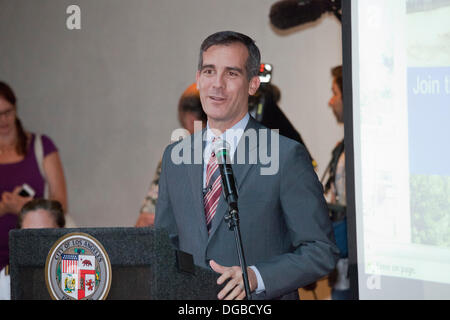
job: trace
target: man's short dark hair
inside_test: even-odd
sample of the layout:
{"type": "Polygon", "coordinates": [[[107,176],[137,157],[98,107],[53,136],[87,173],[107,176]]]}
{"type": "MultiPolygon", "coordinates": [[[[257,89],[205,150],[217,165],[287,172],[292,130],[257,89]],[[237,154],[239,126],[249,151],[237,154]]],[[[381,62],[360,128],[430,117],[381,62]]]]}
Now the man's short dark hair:
{"type": "Polygon", "coordinates": [[[200,71],[203,65],[203,53],[208,50],[211,46],[218,45],[229,45],[233,43],[241,43],[246,46],[249,54],[246,63],[246,69],[248,80],[252,79],[253,77],[258,76],[259,73],[261,57],[260,52],[253,39],[243,34],[237,32],[229,31],[222,31],[213,34],[207,37],[203,42],[200,48],[200,53],[199,57],[198,70],[200,71]]]}
{"type": "Polygon", "coordinates": [[[332,67],[331,73],[333,77],[333,78],[341,91],[342,94],[343,92],[343,70],[342,65],[340,65],[333,68],[332,67]]]}
{"type": "Polygon", "coordinates": [[[60,202],[54,200],[40,199],[33,199],[25,204],[22,208],[19,214],[18,221],[18,228],[22,228],[23,219],[26,214],[31,211],[42,210],[49,212],[58,227],[63,228],[65,227],[65,219],[64,212],[62,206],[60,202]]]}

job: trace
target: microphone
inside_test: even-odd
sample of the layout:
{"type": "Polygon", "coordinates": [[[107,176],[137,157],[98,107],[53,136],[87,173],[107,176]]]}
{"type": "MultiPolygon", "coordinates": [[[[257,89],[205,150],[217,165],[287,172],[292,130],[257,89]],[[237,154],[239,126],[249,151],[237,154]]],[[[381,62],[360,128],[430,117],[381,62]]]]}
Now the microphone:
{"type": "Polygon", "coordinates": [[[223,188],[224,195],[230,208],[237,211],[237,204],[238,196],[234,177],[231,165],[230,154],[230,146],[226,141],[222,140],[216,140],[212,147],[215,153],[217,160],[221,176],[223,188]]]}
{"type": "Polygon", "coordinates": [[[321,17],[322,14],[328,11],[332,12],[339,18],[338,12],[341,7],[341,0],[281,0],[272,5],[269,15],[271,23],[276,27],[283,30],[288,29],[295,26],[314,21],[321,17]]]}

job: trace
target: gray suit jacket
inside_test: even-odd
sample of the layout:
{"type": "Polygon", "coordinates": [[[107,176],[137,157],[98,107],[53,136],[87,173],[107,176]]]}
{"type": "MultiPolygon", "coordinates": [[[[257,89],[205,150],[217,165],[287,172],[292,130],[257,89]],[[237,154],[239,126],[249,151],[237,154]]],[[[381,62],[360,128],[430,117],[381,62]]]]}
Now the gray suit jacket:
{"type": "MultiPolygon", "coordinates": [[[[334,268],[338,258],[338,250],[335,244],[322,187],[312,166],[305,148],[297,142],[274,133],[266,137],[258,136],[256,143],[250,143],[245,137],[250,131],[271,133],[251,117],[235,153],[232,167],[238,191],[238,202],[241,234],[247,264],[256,266],[262,277],[266,290],[259,298],[273,299],[281,297],[315,281],[331,272],[334,268]],[[261,160],[261,154],[269,155],[274,146],[273,157],[277,154],[275,138],[279,140],[279,171],[273,175],[261,175],[261,168],[270,167],[261,160]],[[247,160],[245,165],[237,161],[244,151],[247,160]],[[255,164],[255,155],[258,160],[255,164]]],[[[156,208],[155,227],[168,229],[175,244],[179,249],[193,255],[195,264],[209,268],[209,260],[213,259],[220,264],[226,266],[239,266],[234,235],[224,220],[228,208],[222,193],[212,225],[209,237],[205,221],[202,187],[203,163],[199,155],[194,153],[194,147],[203,148],[202,133],[198,133],[167,147],[163,156],[158,198],[156,208]],[[177,163],[181,155],[187,162],[196,160],[196,164],[177,163]]]]}

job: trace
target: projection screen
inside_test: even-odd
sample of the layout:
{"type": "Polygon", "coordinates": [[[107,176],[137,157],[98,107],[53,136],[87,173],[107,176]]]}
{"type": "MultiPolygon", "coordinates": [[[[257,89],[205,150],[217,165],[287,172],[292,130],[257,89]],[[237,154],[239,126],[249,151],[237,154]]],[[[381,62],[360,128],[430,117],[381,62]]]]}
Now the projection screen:
{"type": "Polygon", "coordinates": [[[354,163],[354,178],[359,299],[450,299],[450,59],[450,0],[359,0],[351,2],[351,68],[354,163]]]}

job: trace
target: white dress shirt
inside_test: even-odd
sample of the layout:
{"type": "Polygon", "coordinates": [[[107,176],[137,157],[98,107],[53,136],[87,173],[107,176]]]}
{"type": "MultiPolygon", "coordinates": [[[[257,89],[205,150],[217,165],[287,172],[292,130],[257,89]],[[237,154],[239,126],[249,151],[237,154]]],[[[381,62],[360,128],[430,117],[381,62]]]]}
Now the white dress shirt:
{"type": "Polygon", "coordinates": [[[250,117],[248,113],[238,122],[232,128],[228,129],[219,136],[216,136],[209,126],[208,122],[206,129],[206,143],[205,148],[203,154],[204,161],[203,172],[203,188],[206,188],[206,175],[207,165],[211,156],[212,152],[212,142],[214,138],[218,138],[225,141],[229,144],[230,148],[230,159],[233,159],[233,157],[240,139],[248,123],[250,117]]]}

